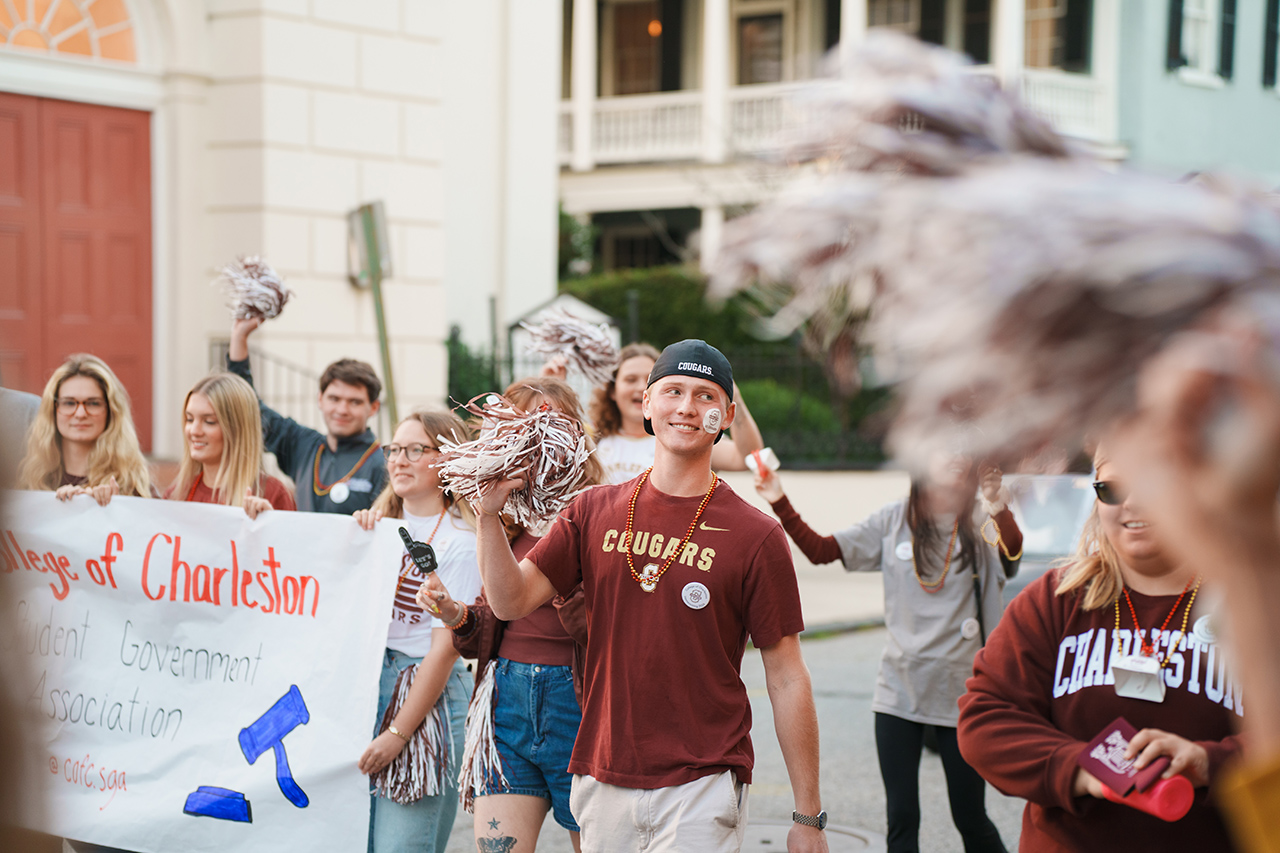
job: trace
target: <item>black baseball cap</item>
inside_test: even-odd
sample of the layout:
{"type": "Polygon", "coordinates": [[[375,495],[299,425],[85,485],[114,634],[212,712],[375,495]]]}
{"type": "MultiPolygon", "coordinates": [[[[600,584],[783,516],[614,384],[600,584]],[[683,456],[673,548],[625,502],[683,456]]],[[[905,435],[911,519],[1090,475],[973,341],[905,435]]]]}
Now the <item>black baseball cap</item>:
{"type": "MultiPolygon", "coordinates": [[[[650,387],[658,380],[668,376],[679,375],[708,380],[722,387],[731,404],[733,397],[733,383],[732,368],[728,360],[718,349],[699,339],[687,339],[667,346],[662,352],[651,370],[646,387],[650,387]]],[[[644,427],[647,434],[654,435],[651,419],[644,418],[644,427]]],[[[716,437],[717,443],[723,434],[722,430],[716,437]]]]}

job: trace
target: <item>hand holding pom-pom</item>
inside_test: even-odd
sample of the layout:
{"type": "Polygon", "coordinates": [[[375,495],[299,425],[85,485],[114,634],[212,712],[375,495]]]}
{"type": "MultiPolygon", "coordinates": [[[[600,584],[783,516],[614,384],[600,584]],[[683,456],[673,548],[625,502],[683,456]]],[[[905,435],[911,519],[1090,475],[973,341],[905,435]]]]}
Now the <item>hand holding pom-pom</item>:
{"type": "Polygon", "coordinates": [[[578,421],[544,405],[533,412],[525,412],[500,395],[488,394],[474,399],[463,408],[484,421],[478,439],[459,444],[443,436],[439,437],[442,454],[438,467],[442,484],[456,496],[477,504],[499,484],[518,477],[524,485],[510,492],[501,511],[523,526],[532,527],[552,519],[587,487],[586,463],[591,451],[578,421]]]}
{"type": "Polygon", "coordinates": [[[521,324],[531,335],[530,352],[559,357],[562,365],[573,367],[594,385],[606,385],[612,378],[613,370],[617,367],[619,355],[606,326],[588,323],[563,312],[556,312],[549,315],[536,326],[521,324]]]}
{"type": "Polygon", "coordinates": [[[259,256],[245,256],[222,268],[219,279],[228,295],[228,305],[236,320],[271,319],[279,315],[287,301],[293,296],[293,291],[285,285],[274,269],[259,256]]]}

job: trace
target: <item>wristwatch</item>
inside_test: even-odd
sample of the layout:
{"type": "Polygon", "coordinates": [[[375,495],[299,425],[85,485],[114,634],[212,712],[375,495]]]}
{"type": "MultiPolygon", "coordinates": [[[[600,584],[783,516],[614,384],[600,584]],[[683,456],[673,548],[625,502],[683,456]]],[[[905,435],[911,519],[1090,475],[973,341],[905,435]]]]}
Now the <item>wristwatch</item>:
{"type": "Polygon", "coordinates": [[[797,811],[793,811],[792,816],[793,822],[817,828],[822,831],[827,824],[828,818],[827,812],[824,810],[819,812],[816,816],[811,816],[802,814],[797,811]]]}

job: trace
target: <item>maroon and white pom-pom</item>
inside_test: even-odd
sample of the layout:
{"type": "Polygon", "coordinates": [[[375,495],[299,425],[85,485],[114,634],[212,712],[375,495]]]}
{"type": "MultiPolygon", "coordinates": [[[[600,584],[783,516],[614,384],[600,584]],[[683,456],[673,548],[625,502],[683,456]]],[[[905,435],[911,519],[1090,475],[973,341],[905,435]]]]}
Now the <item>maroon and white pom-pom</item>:
{"type": "MultiPolygon", "coordinates": [[[[1225,314],[1248,316],[1280,351],[1280,221],[1273,196],[1219,178],[1179,184],[1129,170],[1108,170],[1061,138],[1012,94],[987,84],[954,54],[884,32],[868,37],[854,53],[848,81],[821,89],[822,107],[794,156],[823,163],[822,174],[727,225],[712,282],[713,296],[763,287],[779,310],[766,319],[782,334],[803,326],[847,330],[875,351],[877,373],[895,381],[899,405],[889,444],[896,456],[920,470],[935,452],[961,450],[1007,464],[1051,446],[1073,449],[1134,409],[1136,377],[1148,360],[1181,334],[1225,314]]],[[[858,360],[850,358],[842,369],[854,374],[858,360]]]]}
{"type": "Polygon", "coordinates": [[[580,424],[574,419],[544,406],[535,411],[525,412],[500,395],[486,394],[473,399],[463,408],[483,421],[478,438],[468,442],[458,443],[445,436],[438,437],[442,453],[438,469],[442,484],[457,497],[470,501],[478,501],[498,483],[518,474],[525,479],[524,487],[510,494],[502,511],[523,526],[530,527],[550,521],[587,487],[586,462],[591,452],[580,424]]]}
{"type": "Polygon", "coordinates": [[[614,345],[607,326],[588,323],[563,312],[551,313],[537,325],[521,324],[531,335],[531,341],[527,348],[529,352],[552,356],[558,355],[565,358],[568,366],[575,368],[593,385],[606,385],[613,377],[613,371],[617,367],[619,352],[614,345]]]}
{"type": "Polygon", "coordinates": [[[245,256],[221,269],[219,279],[228,295],[228,306],[232,311],[235,319],[270,319],[278,316],[293,293],[269,264],[259,256],[245,256]]]}

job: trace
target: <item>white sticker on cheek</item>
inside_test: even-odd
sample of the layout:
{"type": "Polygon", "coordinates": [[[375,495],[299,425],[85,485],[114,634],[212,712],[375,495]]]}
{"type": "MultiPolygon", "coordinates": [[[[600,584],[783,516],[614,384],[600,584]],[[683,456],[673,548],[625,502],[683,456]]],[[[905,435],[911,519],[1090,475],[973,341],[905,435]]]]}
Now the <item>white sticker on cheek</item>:
{"type": "Polygon", "coordinates": [[[719,432],[723,416],[722,411],[716,407],[707,411],[704,416],[702,429],[709,434],[715,434],[719,432]]]}

